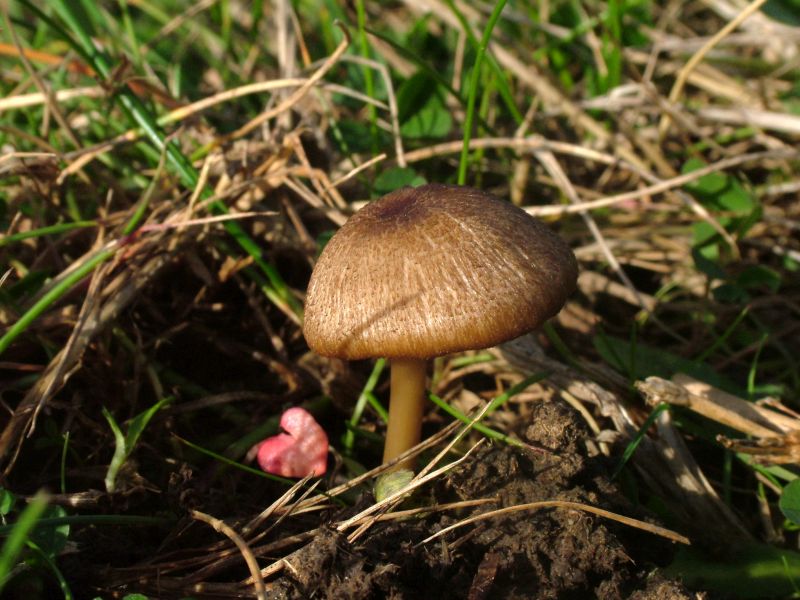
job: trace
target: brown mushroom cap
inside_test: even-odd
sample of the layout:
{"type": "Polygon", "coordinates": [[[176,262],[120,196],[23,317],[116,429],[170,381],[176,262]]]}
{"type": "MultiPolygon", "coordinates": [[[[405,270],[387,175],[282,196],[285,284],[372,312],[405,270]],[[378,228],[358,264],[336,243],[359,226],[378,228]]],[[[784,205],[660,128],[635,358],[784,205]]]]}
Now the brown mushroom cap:
{"type": "Polygon", "coordinates": [[[353,215],[330,240],[318,260],[310,281],[306,301],[304,333],[309,346],[319,354],[352,360],[373,357],[402,358],[429,358],[457,351],[490,347],[533,330],[559,311],[576,284],[577,262],[569,247],[548,227],[522,210],[483,191],[463,186],[432,184],[414,188],[402,188],[372,203],[353,215]]]}

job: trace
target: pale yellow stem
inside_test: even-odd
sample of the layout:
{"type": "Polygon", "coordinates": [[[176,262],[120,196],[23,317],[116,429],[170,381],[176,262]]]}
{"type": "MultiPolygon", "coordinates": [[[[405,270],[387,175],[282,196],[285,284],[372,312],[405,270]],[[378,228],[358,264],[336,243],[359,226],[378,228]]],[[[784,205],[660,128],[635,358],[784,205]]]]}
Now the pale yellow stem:
{"type": "MultiPolygon", "coordinates": [[[[424,408],[427,361],[418,359],[391,359],[391,394],[389,412],[389,418],[383,458],[384,462],[391,460],[420,442],[421,436],[421,427],[424,408]]],[[[411,468],[410,461],[400,464],[396,468],[411,468]]]]}

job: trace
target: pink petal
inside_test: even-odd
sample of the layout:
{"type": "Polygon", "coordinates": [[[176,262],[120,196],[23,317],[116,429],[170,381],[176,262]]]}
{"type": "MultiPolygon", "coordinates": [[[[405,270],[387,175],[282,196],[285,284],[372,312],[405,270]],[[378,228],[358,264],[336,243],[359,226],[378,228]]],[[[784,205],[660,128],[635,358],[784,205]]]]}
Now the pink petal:
{"type": "Polygon", "coordinates": [[[327,466],[328,440],[327,435],[309,412],[302,408],[294,407],[285,411],[280,420],[280,426],[286,432],[266,439],[260,444],[257,457],[260,467],[266,472],[286,477],[301,478],[309,475],[320,476],[325,473],[327,466]]]}

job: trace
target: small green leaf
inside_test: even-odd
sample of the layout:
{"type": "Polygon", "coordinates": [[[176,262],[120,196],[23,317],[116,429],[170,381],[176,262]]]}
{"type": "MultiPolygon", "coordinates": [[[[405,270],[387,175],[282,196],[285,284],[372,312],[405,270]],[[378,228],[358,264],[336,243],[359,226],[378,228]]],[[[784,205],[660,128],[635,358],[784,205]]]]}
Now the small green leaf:
{"type": "Polygon", "coordinates": [[[789,391],[786,385],[768,383],[753,385],[753,397],[764,397],[768,396],[777,397],[781,397],[786,396],[789,391]]]}
{"type": "Polygon", "coordinates": [[[137,443],[138,439],[155,413],[172,400],[172,397],[166,397],[130,420],[127,433],[123,434],[120,427],[109,411],[103,407],[102,411],[114,434],[115,440],[115,450],[105,478],[106,489],[110,493],[115,490],[115,483],[117,474],[137,443]]]}
{"type": "Polygon", "coordinates": [[[797,474],[782,466],[778,465],[767,466],[758,463],[754,460],[752,455],[741,453],[736,453],[736,458],[754,470],[760,473],[777,484],[778,479],[782,480],[788,483],[800,479],[797,474]]]}
{"type": "Polygon", "coordinates": [[[800,571],[800,553],[791,550],[758,543],[745,544],[720,544],[719,551],[714,553],[704,552],[697,546],[678,548],[671,564],[662,571],[669,576],[680,578],[687,587],[719,592],[722,597],[742,599],[787,598],[794,597],[797,590],[794,579],[800,571]]]}
{"type": "Polygon", "coordinates": [[[789,256],[784,256],[782,261],[782,265],[784,269],[791,272],[795,272],[800,271],[800,262],[798,262],[789,256]]]}
{"type": "Polygon", "coordinates": [[[402,124],[401,129],[401,134],[407,138],[441,138],[446,136],[450,131],[452,127],[452,117],[450,112],[438,96],[432,96],[422,108],[402,124]]]}
{"type": "Polygon", "coordinates": [[[410,117],[421,110],[435,94],[438,86],[437,82],[430,76],[422,71],[418,71],[402,83],[397,90],[397,95],[398,117],[403,123],[410,117]]]}
{"type": "Polygon", "coordinates": [[[396,471],[383,474],[377,479],[374,487],[373,494],[377,502],[379,502],[408,486],[414,477],[413,471],[406,469],[401,469],[396,471]]]}
{"type": "Polygon", "coordinates": [[[692,248],[692,256],[694,260],[695,266],[698,270],[713,279],[724,279],[726,276],[725,272],[721,267],[716,260],[712,260],[707,256],[708,252],[704,249],[696,248],[692,248]]]}
{"type": "Polygon", "coordinates": [[[0,516],[4,517],[9,514],[14,507],[17,499],[15,495],[9,491],[3,488],[0,488],[0,516]]]}
{"type": "Polygon", "coordinates": [[[338,122],[338,129],[347,148],[351,152],[368,152],[371,148],[371,131],[369,125],[365,122],[353,120],[343,119],[338,122]]]}
{"type": "Polygon", "coordinates": [[[754,225],[761,221],[763,212],[762,205],[758,204],[754,206],[752,211],[745,215],[732,220],[733,228],[728,229],[732,231],[739,237],[744,237],[754,225]]]}
{"type": "Polygon", "coordinates": [[[697,170],[707,165],[705,162],[697,158],[691,158],[685,162],[681,170],[683,174],[689,173],[697,170]]]}
{"type": "Polygon", "coordinates": [[[795,479],[784,487],[779,502],[779,507],[785,517],[794,523],[800,524],[800,479],[795,479]]]}
{"type": "Polygon", "coordinates": [[[761,10],[770,17],[775,20],[795,27],[800,26],[800,0],[768,0],[764,5],[761,10]]]}
{"type": "Polygon", "coordinates": [[[378,194],[383,195],[405,186],[417,186],[422,185],[426,182],[425,178],[418,174],[415,170],[410,168],[392,167],[382,172],[375,180],[373,184],[373,188],[378,194]]]}
{"type": "Polygon", "coordinates": [[[773,270],[765,266],[759,265],[754,265],[748,267],[741,272],[736,279],[736,283],[745,289],[766,288],[773,293],[778,291],[782,282],[780,274],[773,270]]]}
{"type": "Polygon", "coordinates": [[[716,256],[711,256],[708,248],[717,245],[712,243],[718,236],[717,232],[707,221],[700,221],[692,224],[693,242],[693,246],[697,248],[706,258],[712,259],[716,256]]]}
{"type": "MultiPolygon", "coordinates": [[[[757,203],[753,197],[742,185],[737,179],[723,172],[713,172],[705,175],[685,186],[699,201],[709,208],[731,212],[738,216],[747,216],[756,208],[757,203]]],[[[682,172],[686,173],[694,171],[706,165],[697,159],[691,159],[684,164],[682,172]]]]}
{"type": "Polygon", "coordinates": [[[127,448],[132,449],[149,422],[156,413],[167,404],[172,401],[172,397],[165,397],[155,404],[130,420],[126,438],[126,444],[127,448]]]}

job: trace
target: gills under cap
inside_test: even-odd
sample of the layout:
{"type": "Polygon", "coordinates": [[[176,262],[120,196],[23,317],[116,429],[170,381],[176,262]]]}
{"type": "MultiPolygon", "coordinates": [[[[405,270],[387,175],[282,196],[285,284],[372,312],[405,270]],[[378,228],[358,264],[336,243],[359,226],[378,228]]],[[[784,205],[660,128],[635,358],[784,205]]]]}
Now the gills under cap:
{"type": "Polygon", "coordinates": [[[352,360],[374,357],[401,358],[429,358],[457,351],[490,347],[535,329],[559,311],[576,284],[577,262],[569,247],[545,225],[521,209],[480,190],[462,186],[431,184],[415,188],[402,188],[370,204],[352,216],[330,240],[319,257],[310,280],[306,301],[304,334],[311,349],[322,355],[352,360]]]}

